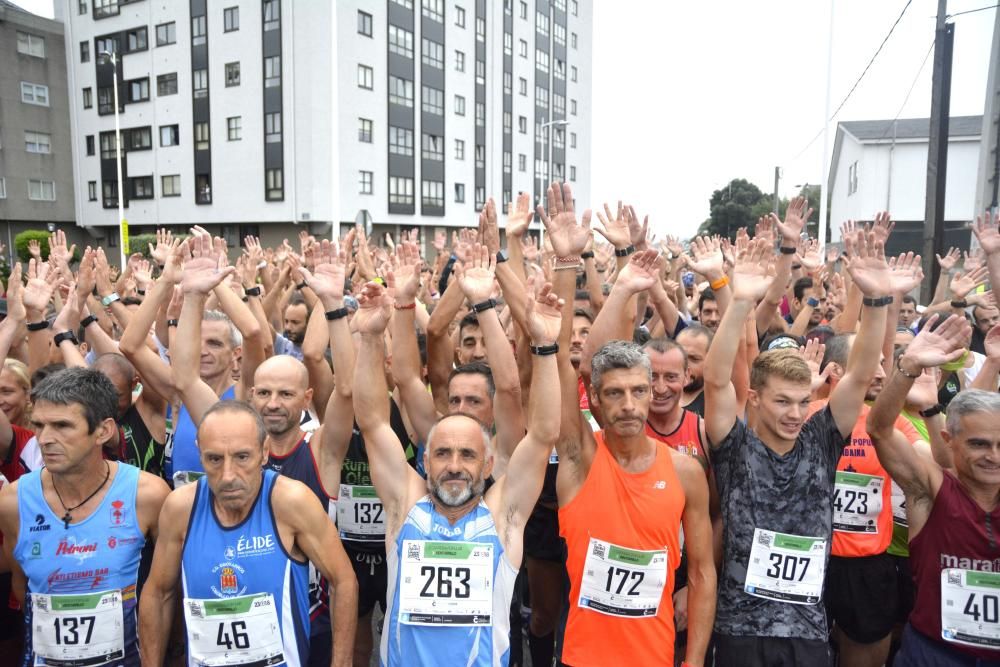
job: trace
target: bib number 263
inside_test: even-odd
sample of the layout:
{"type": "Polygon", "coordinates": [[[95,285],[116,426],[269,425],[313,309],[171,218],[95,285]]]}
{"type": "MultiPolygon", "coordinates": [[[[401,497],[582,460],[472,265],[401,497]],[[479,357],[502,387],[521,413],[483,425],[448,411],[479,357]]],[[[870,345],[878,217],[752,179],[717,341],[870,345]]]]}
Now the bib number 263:
{"type": "Polygon", "coordinates": [[[470,583],[471,577],[471,569],[467,567],[433,566],[421,566],[421,577],[427,578],[420,592],[421,597],[455,598],[460,599],[470,597],[471,591],[470,583]]]}

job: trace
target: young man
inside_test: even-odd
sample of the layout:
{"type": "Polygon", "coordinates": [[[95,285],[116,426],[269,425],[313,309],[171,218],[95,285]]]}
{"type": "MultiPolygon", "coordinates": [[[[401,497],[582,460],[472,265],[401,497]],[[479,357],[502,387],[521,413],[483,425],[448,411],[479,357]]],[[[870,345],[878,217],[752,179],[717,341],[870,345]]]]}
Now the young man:
{"type": "Polygon", "coordinates": [[[140,666],[136,618],[136,587],[141,553],[147,541],[157,538],[159,511],[169,490],[163,480],[123,463],[105,461],[101,447],[116,434],[117,393],[108,378],[95,370],[71,368],[49,376],[33,390],[32,422],[46,467],[21,477],[0,494],[0,531],[4,536],[3,551],[14,572],[14,590],[25,611],[25,665],[68,664],[140,666]]]}

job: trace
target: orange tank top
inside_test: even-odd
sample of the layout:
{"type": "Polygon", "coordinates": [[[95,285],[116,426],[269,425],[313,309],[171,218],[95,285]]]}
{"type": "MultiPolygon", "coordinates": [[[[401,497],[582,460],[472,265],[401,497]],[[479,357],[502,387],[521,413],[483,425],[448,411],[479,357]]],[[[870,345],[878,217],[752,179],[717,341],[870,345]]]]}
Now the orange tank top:
{"type": "Polygon", "coordinates": [[[673,666],[674,630],[672,596],[675,570],[680,560],[679,527],[686,499],[667,447],[657,442],[654,462],[645,472],[633,474],[623,471],[606,446],[603,431],[595,432],[597,447],[589,473],[577,495],[559,511],[560,534],[567,542],[567,568],[571,584],[569,612],[562,659],[575,667],[621,664],[673,666]]]}
{"type": "Polygon", "coordinates": [[[645,427],[645,431],[648,436],[669,446],[680,453],[686,454],[707,462],[708,458],[701,440],[699,424],[700,419],[698,414],[682,408],[682,418],[676,429],[668,434],[657,432],[647,420],[645,427]]]}

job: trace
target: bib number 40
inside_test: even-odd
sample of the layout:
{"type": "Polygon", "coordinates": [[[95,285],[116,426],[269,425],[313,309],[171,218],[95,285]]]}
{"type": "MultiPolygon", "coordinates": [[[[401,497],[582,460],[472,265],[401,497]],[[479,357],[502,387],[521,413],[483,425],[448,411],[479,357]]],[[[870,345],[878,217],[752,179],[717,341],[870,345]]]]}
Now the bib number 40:
{"type": "Polygon", "coordinates": [[[963,609],[963,614],[972,617],[975,622],[979,622],[981,618],[984,623],[995,623],[1000,622],[1000,596],[987,594],[983,595],[979,595],[975,593],[970,593],[967,601],[963,609]]]}
{"type": "Polygon", "coordinates": [[[217,639],[217,645],[228,650],[239,649],[249,649],[250,645],[249,636],[247,632],[247,626],[245,621],[233,621],[228,623],[224,622],[219,623],[217,639]]]}
{"type": "Polygon", "coordinates": [[[420,597],[457,598],[469,598],[471,594],[470,582],[471,578],[471,569],[467,567],[433,566],[422,566],[420,571],[421,577],[427,576],[427,580],[420,592],[420,597]],[[432,590],[436,582],[436,590],[432,590]]]}
{"type": "Polygon", "coordinates": [[[75,617],[54,618],[55,639],[57,645],[77,645],[81,643],[85,644],[89,644],[92,638],[95,621],[95,617],[91,616],[75,617]],[[81,636],[84,631],[85,628],[85,635],[81,636]]]}
{"type": "Polygon", "coordinates": [[[766,572],[766,576],[787,581],[803,581],[809,566],[810,559],[804,556],[786,555],[773,552],[769,554],[770,565],[766,572]]]}

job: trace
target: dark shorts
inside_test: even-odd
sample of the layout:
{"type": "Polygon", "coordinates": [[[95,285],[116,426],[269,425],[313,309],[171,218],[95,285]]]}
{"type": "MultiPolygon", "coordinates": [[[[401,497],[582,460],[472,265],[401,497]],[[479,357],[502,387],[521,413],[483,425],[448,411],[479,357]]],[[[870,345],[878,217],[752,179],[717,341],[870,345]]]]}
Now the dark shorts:
{"type": "Polygon", "coordinates": [[[564,558],[564,542],[559,534],[558,511],[537,503],[524,529],[524,553],[526,557],[549,561],[562,562],[564,558]]]}
{"type": "Polygon", "coordinates": [[[852,641],[863,644],[874,643],[889,635],[896,622],[898,613],[898,591],[896,566],[891,555],[885,553],[874,556],[851,558],[830,556],[823,595],[829,623],[834,624],[852,641]]]}
{"type": "Polygon", "coordinates": [[[933,641],[907,624],[904,628],[902,638],[902,644],[893,661],[893,667],[1000,667],[1000,659],[994,661],[976,658],[956,651],[943,642],[933,641]]]}
{"type": "Polygon", "coordinates": [[[331,664],[332,648],[332,632],[328,630],[324,632],[310,636],[310,647],[309,652],[308,667],[327,667],[331,664]]]}
{"type": "Polygon", "coordinates": [[[358,583],[358,618],[364,617],[372,612],[377,602],[384,612],[386,608],[387,574],[386,558],[384,552],[373,553],[352,548],[351,543],[344,541],[344,548],[352,564],[358,583]]]}
{"type": "Polygon", "coordinates": [[[737,637],[715,633],[713,637],[715,665],[727,667],[833,667],[833,658],[827,641],[772,637],[737,637]]]}
{"type": "Polygon", "coordinates": [[[915,596],[915,591],[908,557],[892,555],[891,557],[896,569],[897,605],[896,624],[905,625],[913,608],[915,596]]]}

